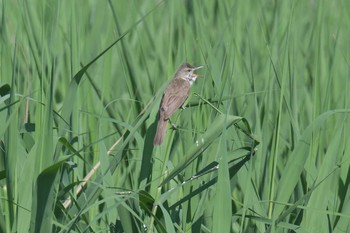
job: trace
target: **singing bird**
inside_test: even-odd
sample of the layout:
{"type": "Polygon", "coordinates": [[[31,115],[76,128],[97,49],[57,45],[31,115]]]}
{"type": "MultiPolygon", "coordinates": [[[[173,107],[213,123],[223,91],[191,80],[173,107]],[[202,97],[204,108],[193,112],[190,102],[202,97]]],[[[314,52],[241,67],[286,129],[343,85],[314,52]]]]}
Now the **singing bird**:
{"type": "Polygon", "coordinates": [[[167,124],[171,116],[185,101],[189,95],[190,88],[195,81],[199,76],[193,73],[196,69],[197,70],[204,67],[202,66],[195,67],[187,63],[180,66],[176,73],[174,77],[167,87],[164,93],[160,104],[158,117],[159,117],[156,133],[154,139],[154,145],[159,145],[163,142],[166,132],[167,124]]]}

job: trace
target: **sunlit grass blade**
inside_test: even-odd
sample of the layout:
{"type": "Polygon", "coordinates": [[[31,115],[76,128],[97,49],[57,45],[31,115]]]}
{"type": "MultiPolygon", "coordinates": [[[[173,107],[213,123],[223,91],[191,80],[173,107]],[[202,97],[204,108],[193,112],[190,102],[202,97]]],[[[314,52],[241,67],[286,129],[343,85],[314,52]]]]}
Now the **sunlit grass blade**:
{"type": "Polygon", "coordinates": [[[170,216],[168,212],[164,206],[163,205],[159,205],[159,206],[162,211],[164,218],[165,225],[166,227],[166,232],[169,233],[167,232],[171,233],[175,233],[176,232],[173,224],[173,221],[170,216]]]}
{"type": "MultiPolygon", "coordinates": [[[[309,158],[305,155],[309,155],[309,144],[312,138],[313,133],[323,126],[326,120],[330,117],[335,114],[346,113],[350,111],[346,110],[335,110],[326,112],[317,117],[313,122],[313,123],[306,128],[300,139],[297,143],[295,149],[291,154],[285,168],[277,187],[278,192],[276,195],[276,201],[281,202],[287,202],[292,194],[294,188],[297,183],[304,168],[306,160],[309,158]]],[[[278,217],[282,213],[284,206],[277,205],[274,209],[273,214],[274,218],[278,217]]]]}
{"type": "MultiPolygon", "coordinates": [[[[231,205],[231,189],[229,173],[229,169],[227,157],[227,151],[223,148],[226,148],[226,144],[223,138],[220,142],[220,145],[218,149],[217,155],[219,164],[218,173],[218,180],[216,186],[215,201],[213,213],[213,227],[212,232],[230,232],[232,206],[231,205]]],[[[223,129],[223,134],[225,134],[227,130],[223,129]]]]}
{"type": "Polygon", "coordinates": [[[339,159],[343,157],[342,154],[344,149],[344,145],[342,139],[344,131],[342,124],[338,129],[334,137],[330,143],[325,156],[321,165],[315,182],[316,184],[321,183],[318,188],[311,193],[309,202],[307,203],[307,207],[305,213],[303,217],[303,223],[301,227],[308,231],[321,231],[326,228],[333,228],[333,226],[329,226],[330,223],[327,221],[328,215],[318,211],[323,210],[323,211],[330,210],[329,202],[333,200],[332,190],[330,187],[334,186],[337,182],[339,178],[335,172],[334,174],[334,169],[338,169],[338,163],[339,159]]]}
{"type": "MultiPolygon", "coordinates": [[[[11,105],[7,110],[6,124],[4,124],[4,132],[3,163],[5,168],[6,176],[5,184],[6,190],[6,203],[5,212],[6,210],[5,219],[7,220],[6,229],[9,231],[17,231],[16,223],[17,207],[13,204],[17,202],[18,194],[17,188],[18,184],[18,163],[20,159],[17,146],[18,142],[18,134],[17,136],[18,127],[17,123],[18,119],[18,105],[11,105]]],[[[9,93],[9,102],[10,104],[16,101],[15,91],[17,74],[15,67],[17,63],[17,49],[16,44],[13,51],[12,64],[11,89],[5,88],[9,93]]]]}
{"type": "Polygon", "coordinates": [[[35,185],[37,189],[34,192],[32,209],[34,213],[31,217],[32,221],[31,232],[47,232],[52,230],[52,222],[54,214],[53,209],[56,198],[54,194],[54,188],[58,186],[58,183],[56,177],[59,167],[54,168],[54,170],[49,169],[55,159],[54,157],[53,126],[53,75],[53,67],[47,93],[47,101],[45,105],[44,121],[41,127],[40,140],[37,148],[33,178],[38,177],[35,185]],[[43,174],[37,175],[44,170],[43,174]]]}
{"type": "Polygon", "coordinates": [[[207,147],[215,140],[219,137],[222,132],[222,129],[226,129],[231,127],[235,123],[243,119],[240,117],[229,115],[227,117],[224,115],[220,115],[215,121],[208,129],[206,133],[204,134],[202,139],[198,143],[198,145],[194,144],[189,148],[188,152],[183,159],[172,171],[164,180],[159,186],[164,185],[177,175],[183,170],[199,156],[199,154],[206,150],[207,147]]]}

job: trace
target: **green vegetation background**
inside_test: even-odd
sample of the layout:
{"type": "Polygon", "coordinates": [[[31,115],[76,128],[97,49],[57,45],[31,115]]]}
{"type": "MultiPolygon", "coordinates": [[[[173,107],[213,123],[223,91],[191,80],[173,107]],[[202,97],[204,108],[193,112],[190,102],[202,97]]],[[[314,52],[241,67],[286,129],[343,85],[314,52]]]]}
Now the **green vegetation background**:
{"type": "Polygon", "coordinates": [[[126,0],[73,1],[63,0],[10,1],[1,0],[0,5],[0,124],[0,232],[294,232],[350,232],[350,162],[349,121],[350,27],[350,1],[302,0],[281,1],[183,0],[146,1],[126,0]],[[165,142],[161,147],[153,147],[152,143],[158,107],[162,92],[178,67],[185,62],[206,67],[198,72],[205,77],[195,82],[185,108],[178,111],[171,119],[176,128],[169,128],[165,142]]]}

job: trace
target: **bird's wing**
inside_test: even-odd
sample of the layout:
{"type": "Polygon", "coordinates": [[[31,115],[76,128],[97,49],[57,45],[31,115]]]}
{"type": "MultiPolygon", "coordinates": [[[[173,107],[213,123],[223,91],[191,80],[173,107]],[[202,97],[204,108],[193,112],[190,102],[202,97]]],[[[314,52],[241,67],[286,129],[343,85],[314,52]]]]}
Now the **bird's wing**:
{"type": "Polygon", "coordinates": [[[167,120],[185,101],[188,96],[190,88],[190,84],[187,81],[178,79],[174,79],[169,85],[166,90],[163,96],[160,108],[160,114],[164,117],[163,119],[167,120]]]}

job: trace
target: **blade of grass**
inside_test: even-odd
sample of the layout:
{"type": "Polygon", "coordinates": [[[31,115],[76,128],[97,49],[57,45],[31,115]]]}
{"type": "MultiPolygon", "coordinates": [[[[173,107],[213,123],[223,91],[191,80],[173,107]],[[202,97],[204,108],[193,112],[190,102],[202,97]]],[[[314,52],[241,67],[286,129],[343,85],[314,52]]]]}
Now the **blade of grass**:
{"type": "MultiPolygon", "coordinates": [[[[328,111],[322,114],[315,119],[305,130],[302,134],[296,145],[295,150],[291,154],[288,160],[283,173],[277,185],[276,190],[280,190],[276,195],[275,200],[279,202],[287,202],[292,194],[295,187],[305,166],[305,163],[308,157],[310,144],[309,144],[313,133],[324,125],[324,122],[333,115],[337,114],[346,113],[350,112],[350,110],[344,109],[344,110],[340,109],[338,110],[328,111]]],[[[273,219],[277,218],[282,212],[285,206],[275,206],[273,213],[273,219]]]]}
{"type": "Polygon", "coordinates": [[[303,221],[301,225],[305,230],[317,232],[321,231],[325,229],[329,229],[328,215],[313,210],[329,210],[329,202],[333,201],[333,188],[329,188],[336,184],[337,184],[338,178],[336,174],[329,176],[333,172],[334,168],[338,167],[337,162],[343,153],[342,137],[344,132],[341,125],[341,128],[337,130],[337,132],[330,144],[325,157],[320,168],[319,169],[317,178],[315,182],[316,184],[319,183],[327,177],[327,179],[311,194],[309,202],[308,202],[306,211],[303,217],[303,221]]]}
{"type": "MultiPolygon", "coordinates": [[[[216,187],[216,191],[214,200],[215,202],[213,213],[214,214],[213,219],[213,232],[220,232],[224,233],[226,232],[230,232],[231,226],[231,213],[232,209],[231,204],[231,186],[229,174],[229,170],[227,158],[226,142],[225,137],[222,137],[220,141],[220,145],[218,149],[218,155],[217,155],[219,163],[218,176],[218,181],[216,187]]],[[[222,129],[224,135],[227,129],[224,123],[224,127],[222,129]]]]}
{"type": "Polygon", "coordinates": [[[226,120],[226,116],[220,115],[208,129],[206,133],[204,135],[201,144],[198,145],[194,144],[188,151],[187,155],[185,155],[183,159],[172,171],[164,180],[159,186],[162,186],[168,182],[177,175],[196,159],[199,155],[201,153],[206,150],[211,143],[221,135],[222,131],[221,129],[225,128],[229,128],[235,123],[243,119],[241,117],[229,115],[228,115],[226,120]]]}

